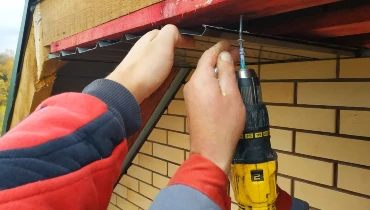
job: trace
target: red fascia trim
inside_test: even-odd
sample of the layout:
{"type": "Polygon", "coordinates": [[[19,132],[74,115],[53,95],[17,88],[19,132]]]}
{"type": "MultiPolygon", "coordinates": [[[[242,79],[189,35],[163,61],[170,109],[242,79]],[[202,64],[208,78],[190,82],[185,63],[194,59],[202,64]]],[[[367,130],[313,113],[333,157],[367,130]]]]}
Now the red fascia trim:
{"type": "Polygon", "coordinates": [[[340,0],[282,0],[278,1],[264,0],[257,1],[251,0],[165,0],[103,24],[55,42],[51,43],[51,53],[57,53],[63,50],[75,50],[75,47],[90,47],[95,45],[98,40],[113,40],[120,39],[124,33],[132,33],[150,29],[160,25],[181,23],[187,25],[189,21],[191,26],[193,22],[197,25],[210,22],[230,22],[232,18],[238,19],[240,14],[244,15],[248,18],[254,18],[277,14],[294,10],[335,2],[340,0]]]}
{"type": "Polygon", "coordinates": [[[97,41],[104,39],[119,39],[125,33],[130,33],[141,30],[151,28],[156,25],[156,26],[169,23],[177,23],[185,16],[192,12],[193,13],[205,13],[218,7],[242,2],[245,0],[194,0],[190,1],[176,0],[166,0],[153,5],[124,16],[87,30],[59,41],[53,42],[51,45],[51,52],[56,53],[65,50],[74,50],[75,46],[86,47],[95,45],[97,41]]]}

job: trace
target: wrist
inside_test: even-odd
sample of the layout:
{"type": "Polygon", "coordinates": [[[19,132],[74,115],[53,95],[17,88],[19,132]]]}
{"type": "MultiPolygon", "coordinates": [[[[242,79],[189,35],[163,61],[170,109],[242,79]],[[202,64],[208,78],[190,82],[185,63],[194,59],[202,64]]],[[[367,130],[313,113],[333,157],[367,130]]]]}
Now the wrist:
{"type": "Polygon", "coordinates": [[[191,154],[197,154],[210,161],[211,162],[224,172],[227,177],[229,173],[231,165],[230,161],[228,161],[228,158],[222,159],[224,158],[220,158],[219,154],[215,154],[201,153],[203,152],[197,153],[190,151],[191,154]]]}
{"type": "Polygon", "coordinates": [[[121,74],[114,71],[109,75],[106,78],[106,79],[114,81],[120,84],[126,88],[134,97],[138,104],[142,104],[141,103],[145,98],[145,96],[143,94],[144,90],[140,90],[140,84],[137,83],[139,82],[135,82],[135,80],[131,78],[128,78],[121,74]]]}

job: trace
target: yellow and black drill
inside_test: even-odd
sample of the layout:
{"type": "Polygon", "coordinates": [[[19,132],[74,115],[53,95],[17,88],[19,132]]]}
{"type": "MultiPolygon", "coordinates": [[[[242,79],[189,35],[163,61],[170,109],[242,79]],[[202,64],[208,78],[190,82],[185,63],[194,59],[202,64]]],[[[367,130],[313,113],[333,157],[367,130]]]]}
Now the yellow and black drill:
{"type": "Polygon", "coordinates": [[[239,35],[240,69],[237,73],[238,85],[246,110],[246,125],[236,148],[231,168],[231,184],[234,191],[235,198],[239,206],[239,210],[308,210],[309,207],[307,203],[298,199],[291,198],[288,194],[284,192],[284,196],[278,194],[282,191],[277,187],[276,177],[277,173],[277,158],[276,154],[272,149],[270,141],[269,120],[267,108],[263,102],[262,97],[260,82],[254,70],[247,68],[245,64],[243,43],[242,36],[242,18],[241,16],[239,35]],[[282,200],[280,207],[276,204],[279,195],[282,200]]]}

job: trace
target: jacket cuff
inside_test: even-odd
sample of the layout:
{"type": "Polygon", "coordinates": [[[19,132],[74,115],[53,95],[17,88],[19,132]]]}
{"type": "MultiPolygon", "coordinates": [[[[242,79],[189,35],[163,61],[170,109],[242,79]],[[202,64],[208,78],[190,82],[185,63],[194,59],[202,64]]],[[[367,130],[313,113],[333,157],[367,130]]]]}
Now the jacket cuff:
{"type": "Polygon", "coordinates": [[[97,97],[107,105],[109,110],[116,116],[119,121],[121,125],[125,130],[127,137],[131,135],[135,132],[140,129],[141,125],[141,120],[140,107],[133,95],[130,92],[130,91],[120,84],[114,81],[106,79],[99,79],[94,81],[85,88],[82,92],[83,93],[91,95],[97,97]]]}
{"type": "Polygon", "coordinates": [[[277,199],[275,203],[276,207],[276,210],[290,210],[292,206],[292,198],[288,193],[283,190],[278,186],[277,187],[278,196],[277,199]]]}
{"type": "Polygon", "coordinates": [[[209,160],[198,154],[193,154],[184,162],[173,177],[169,183],[169,186],[179,184],[188,186],[193,188],[199,191],[204,194],[216,203],[221,209],[225,210],[230,209],[231,200],[227,193],[228,178],[225,174],[219,167],[209,160]]]}

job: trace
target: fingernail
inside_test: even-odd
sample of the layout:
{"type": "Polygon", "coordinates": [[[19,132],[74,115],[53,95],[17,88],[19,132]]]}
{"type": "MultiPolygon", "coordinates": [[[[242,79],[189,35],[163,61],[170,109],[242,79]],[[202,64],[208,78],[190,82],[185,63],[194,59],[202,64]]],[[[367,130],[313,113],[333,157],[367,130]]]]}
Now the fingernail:
{"type": "Polygon", "coordinates": [[[220,57],[220,58],[222,61],[231,62],[232,61],[232,57],[231,57],[230,53],[226,52],[221,52],[220,57]]]}

